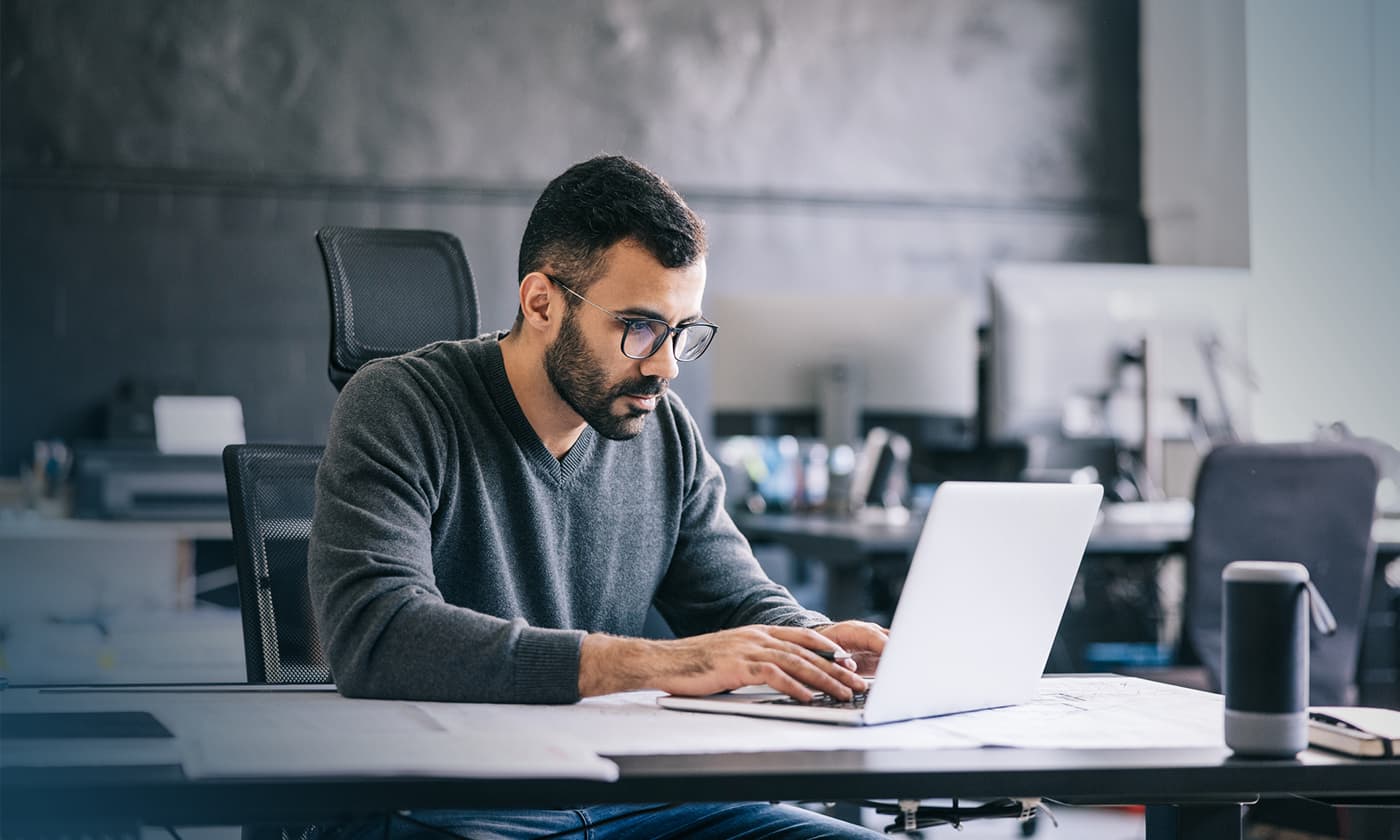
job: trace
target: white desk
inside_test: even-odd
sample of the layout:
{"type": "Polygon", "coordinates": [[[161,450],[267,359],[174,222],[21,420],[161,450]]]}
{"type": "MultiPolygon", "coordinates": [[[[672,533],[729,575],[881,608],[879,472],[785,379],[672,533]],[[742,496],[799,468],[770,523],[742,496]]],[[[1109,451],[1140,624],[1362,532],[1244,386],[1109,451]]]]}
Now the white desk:
{"type": "Polygon", "coordinates": [[[80,820],[182,825],[340,820],[405,808],[526,807],[566,802],[699,801],[798,799],[1042,796],[1083,803],[1148,803],[1150,837],[1239,838],[1240,804],[1265,795],[1400,797],[1400,759],[1370,762],[1309,750],[1294,760],[1250,760],[1231,757],[1218,739],[1219,697],[1117,678],[1120,690],[1059,705],[1023,707],[857,730],[838,727],[666,712],[613,697],[562,708],[350,701],[321,690],[236,689],[190,692],[178,688],[47,693],[30,690],[0,692],[0,712],[151,710],[176,736],[176,748],[140,761],[106,759],[35,768],[8,767],[2,776],[8,821],[54,825],[80,820]],[[427,744],[419,771],[392,770],[374,750],[326,772],[298,758],[328,734],[369,744],[378,736],[473,738],[515,740],[533,759],[568,740],[560,760],[527,767],[502,765],[494,755],[458,751],[456,766],[440,763],[439,749],[427,744]],[[184,742],[207,735],[227,741],[246,733],[264,742],[281,739],[283,753],[268,751],[234,775],[191,774],[184,764],[184,742]],[[1007,733],[1040,733],[1048,739],[1024,748],[988,749],[921,736],[916,728],[973,731],[981,714],[982,743],[1008,741],[1007,733]],[[629,742],[625,725],[596,726],[599,715],[637,718],[639,730],[674,724],[675,739],[642,733],[645,744],[629,742]],[[1077,736],[1121,725],[1134,714],[1121,748],[1075,745],[1077,736]],[[800,743],[756,742],[755,729],[800,727],[800,743]],[[1138,686],[1159,699],[1125,704],[1123,692],[1138,686]],[[589,750],[612,761],[613,772],[588,759],[589,750]],[[683,735],[698,726],[712,733],[700,742],[683,735]],[[1029,728],[1013,719],[1040,714],[1043,720],[1029,728]]]}
{"type": "Polygon", "coordinates": [[[242,678],[242,644],[236,613],[231,620],[193,610],[197,592],[237,582],[232,566],[195,578],[196,541],[231,541],[229,522],[135,522],[46,518],[0,508],[0,620],[9,628],[0,644],[0,670],[16,682],[242,678]]]}
{"type": "Polygon", "coordinates": [[[64,615],[130,605],[139,608],[187,608],[193,604],[196,587],[194,576],[195,541],[233,539],[228,521],[153,522],[91,520],[42,517],[10,509],[0,509],[0,574],[9,584],[0,593],[0,614],[14,617],[42,613],[64,615]]]}

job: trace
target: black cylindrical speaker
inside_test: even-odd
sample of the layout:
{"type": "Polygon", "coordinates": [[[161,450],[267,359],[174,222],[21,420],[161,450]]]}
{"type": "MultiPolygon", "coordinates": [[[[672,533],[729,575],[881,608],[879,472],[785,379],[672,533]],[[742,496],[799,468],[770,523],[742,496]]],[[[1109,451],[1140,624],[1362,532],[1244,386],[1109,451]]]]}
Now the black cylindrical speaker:
{"type": "Polygon", "coordinates": [[[1225,702],[1225,741],[1234,752],[1245,755],[1292,757],[1306,747],[1309,668],[1309,576],[1306,567],[1296,563],[1233,562],[1223,570],[1223,686],[1225,702]]]}

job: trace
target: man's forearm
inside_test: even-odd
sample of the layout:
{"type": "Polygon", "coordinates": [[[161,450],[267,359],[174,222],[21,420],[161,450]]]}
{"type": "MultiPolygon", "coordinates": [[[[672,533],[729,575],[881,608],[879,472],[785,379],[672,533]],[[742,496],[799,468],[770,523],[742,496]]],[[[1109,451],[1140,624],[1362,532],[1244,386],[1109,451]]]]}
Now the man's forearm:
{"type": "Polygon", "coordinates": [[[579,653],[579,693],[581,697],[657,687],[672,659],[663,653],[664,641],[619,637],[593,632],[584,638],[579,653]]]}
{"type": "Polygon", "coordinates": [[[635,660],[646,657],[646,640],[615,637],[599,633],[591,633],[582,640],[579,654],[578,684],[580,697],[589,697],[621,691],[634,690],[643,687],[640,675],[641,665],[635,660]]]}

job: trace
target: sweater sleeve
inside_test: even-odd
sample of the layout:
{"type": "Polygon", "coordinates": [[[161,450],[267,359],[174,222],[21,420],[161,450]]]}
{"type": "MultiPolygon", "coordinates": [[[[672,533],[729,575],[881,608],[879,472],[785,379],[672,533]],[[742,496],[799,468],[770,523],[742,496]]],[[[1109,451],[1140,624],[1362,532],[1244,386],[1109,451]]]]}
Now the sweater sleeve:
{"type": "Polygon", "coordinates": [[[825,615],[802,608],[786,589],[770,580],[759,565],[749,545],[724,507],[725,489],[722,471],[704,446],[696,426],[677,398],[671,395],[686,468],[680,529],[674,554],[655,599],[657,609],[680,637],[734,627],[761,624],[811,627],[831,622],[825,615]]]}
{"type": "Polygon", "coordinates": [[[536,703],[563,703],[577,701],[578,659],[583,632],[530,627],[522,620],[507,620],[449,604],[438,589],[433,568],[432,523],[449,458],[441,404],[405,361],[383,361],[366,366],[348,383],[336,403],[325,455],[317,475],[316,500],[308,560],[310,593],[325,651],[338,689],[346,696],[422,700],[536,703]]]}

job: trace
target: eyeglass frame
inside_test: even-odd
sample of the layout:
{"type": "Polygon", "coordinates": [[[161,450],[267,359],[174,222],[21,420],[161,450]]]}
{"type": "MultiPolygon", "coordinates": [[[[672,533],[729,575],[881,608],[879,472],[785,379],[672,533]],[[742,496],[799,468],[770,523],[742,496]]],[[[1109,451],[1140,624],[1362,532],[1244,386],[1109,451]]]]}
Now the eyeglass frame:
{"type": "Polygon", "coordinates": [[[672,342],[674,355],[674,342],[687,329],[698,326],[708,326],[711,331],[710,340],[700,354],[692,358],[684,359],[676,358],[677,362],[689,362],[697,360],[707,352],[719,330],[719,325],[703,319],[673,327],[664,320],[650,317],[628,317],[598,305],[551,274],[538,272],[543,276],[558,286],[596,309],[603,312],[623,324],[625,328],[620,344],[620,350],[625,357],[639,361],[648,359],[655,355],[668,340],[672,342]],[[635,356],[627,352],[625,347],[628,335],[634,323],[660,324],[664,332],[656,341],[652,349],[645,356],[635,356]]]}

